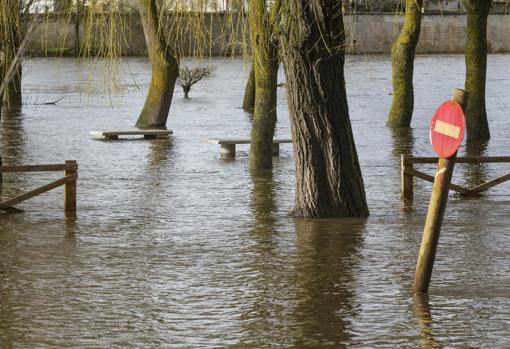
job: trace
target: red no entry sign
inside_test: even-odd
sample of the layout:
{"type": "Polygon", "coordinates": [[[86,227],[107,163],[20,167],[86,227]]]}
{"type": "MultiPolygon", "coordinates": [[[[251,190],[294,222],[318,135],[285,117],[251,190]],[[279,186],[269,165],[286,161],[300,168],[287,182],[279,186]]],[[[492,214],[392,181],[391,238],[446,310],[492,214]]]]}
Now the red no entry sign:
{"type": "Polygon", "coordinates": [[[433,149],[438,155],[439,157],[448,158],[454,155],[460,146],[464,135],[465,127],[465,120],[462,108],[456,101],[446,101],[436,111],[432,119],[430,129],[430,139],[433,149]]]}

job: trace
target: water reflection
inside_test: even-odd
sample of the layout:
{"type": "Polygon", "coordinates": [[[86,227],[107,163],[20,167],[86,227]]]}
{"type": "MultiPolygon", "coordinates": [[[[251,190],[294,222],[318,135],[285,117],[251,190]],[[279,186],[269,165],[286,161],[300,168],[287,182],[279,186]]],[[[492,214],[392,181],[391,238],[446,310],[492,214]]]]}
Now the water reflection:
{"type": "MultiPolygon", "coordinates": [[[[389,128],[390,132],[392,141],[392,155],[398,157],[398,164],[393,165],[397,168],[401,169],[400,159],[401,155],[413,155],[415,143],[415,138],[412,128],[389,128]]],[[[408,199],[402,198],[402,211],[407,213],[411,213],[413,209],[413,199],[408,199]]],[[[401,182],[398,182],[394,185],[399,188],[402,186],[401,182]]]]}
{"type": "Polygon", "coordinates": [[[413,133],[413,128],[389,128],[392,138],[392,153],[394,156],[407,155],[413,155],[414,148],[415,142],[415,137],[413,133]]]}
{"type": "Polygon", "coordinates": [[[168,139],[157,139],[150,141],[150,158],[149,156],[150,162],[150,167],[159,166],[167,162],[169,158],[173,146],[172,137],[171,135],[168,139]]]}
{"type": "Polygon", "coordinates": [[[365,220],[313,220],[295,219],[295,226],[297,237],[297,254],[296,261],[297,283],[297,306],[294,311],[295,320],[298,325],[297,333],[293,334],[295,348],[339,348],[346,347],[350,341],[351,337],[349,329],[351,324],[345,319],[354,317],[359,310],[353,302],[354,291],[353,280],[361,259],[360,252],[363,242],[363,233],[365,229],[365,220]]]}
{"type": "Polygon", "coordinates": [[[265,171],[252,171],[251,176],[253,184],[253,189],[251,195],[251,207],[255,222],[253,233],[262,233],[267,234],[273,231],[276,220],[273,214],[277,209],[274,196],[275,196],[275,184],[273,181],[273,174],[271,170],[265,171]]]}
{"type": "Polygon", "coordinates": [[[25,146],[26,138],[23,122],[23,114],[19,111],[6,111],[2,110],[2,115],[0,131],[0,143],[1,153],[4,163],[22,163],[25,146]]]}
{"type": "MultiPolygon", "coordinates": [[[[22,163],[24,158],[26,137],[23,122],[24,115],[19,111],[12,111],[2,110],[2,118],[0,121],[0,154],[3,164],[18,164],[22,163]]],[[[24,177],[13,174],[8,174],[6,175],[0,176],[0,197],[8,196],[14,193],[11,187],[18,187],[26,185],[22,178],[24,177]],[[12,186],[4,186],[4,182],[10,182],[14,180],[17,183],[12,186]]],[[[19,210],[12,208],[7,211],[12,213],[20,212],[19,210]]]]}
{"type": "Polygon", "coordinates": [[[244,342],[242,348],[262,348],[266,346],[265,341],[270,337],[277,337],[284,333],[281,320],[285,309],[282,305],[282,300],[289,290],[282,286],[281,263],[283,257],[278,249],[278,235],[275,228],[276,220],[274,216],[276,209],[275,194],[277,190],[272,171],[250,171],[253,186],[251,192],[250,208],[253,216],[253,220],[248,231],[250,242],[247,249],[249,258],[248,267],[251,275],[256,275],[253,281],[253,301],[243,314],[243,331],[247,333],[250,340],[244,342]]]}
{"type": "MultiPolygon", "coordinates": [[[[462,164],[462,168],[464,168],[466,186],[473,187],[481,184],[487,181],[488,175],[488,171],[487,164],[462,164]]],[[[488,140],[479,140],[467,139],[466,146],[466,156],[485,156],[487,151],[488,145],[488,140]]]]}
{"type": "Polygon", "coordinates": [[[429,302],[429,298],[427,294],[416,294],[413,296],[414,308],[414,313],[420,327],[420,348],[424,349],[428,349],[439,348],[441,347],[434,337],[432,325],[431,309],[429,302]]]}

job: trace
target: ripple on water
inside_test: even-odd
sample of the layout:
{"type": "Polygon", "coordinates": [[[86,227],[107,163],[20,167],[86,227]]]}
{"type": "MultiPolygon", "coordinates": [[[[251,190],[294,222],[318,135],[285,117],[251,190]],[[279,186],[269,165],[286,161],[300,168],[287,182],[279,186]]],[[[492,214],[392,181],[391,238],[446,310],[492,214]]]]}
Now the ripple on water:
{"type": "MultiPolygon", "coordinates": [[[[79,161],[78,219],[63,219],[61,189],[20,205],[26,213],[0,216],[0,348],[31,348],[373,348],[508,347],[509,317],[509,185],[498,186],[479,199],[466,199],[451,195],[439,247],[429,299],[413,299],[410,288],[431,186],[416,180],[414,206],[403,208],[400,201],[399,154],[432,155],[428,140],[428,122],[436,107],[451,95],[452,88],[463,86],[463,56],[418,56],[415,69],[416,109],[411,132],[389,132],[384,126],[391,99],[391,67],[388,57],[351,57],[346,69],[350,111],[372,216],[367,221],[290,219],[294,192],[294,168],[291,145],[284,145],[272,172],[253,176],[248,171],[247,147],[240,146],[237,161],[221,161],[217,147],[204,142],[205,137],[250,135],[250,117],[239,108],[247,72],[241,60],[211,60],[217,67],[216,76],[193,87],[190,100],[183,99],[181,91],[176,90],[168,126],[176,132],[172,141],[137,141],[97,142],[87,138],[91,129],[124,128],[133,124],[141,108],[150,75],[147,59],[131,58],[126,60],[137,83],[126,77],[122,94],[112,98],[113,106],[107,104],[100,81],[91,81],[87,95],[79,81],[81,65],[72,59],[28,59],[24,64],[30,69],[23,83],[28,95],[41,101],[66,97],[55,106],[26,105],[21,116],[3,114],[0,143],[5,163],[51,163],[73,158],[79,161]]],[[[470,154],[477,149],[488,156],[508,154],[510,100],[502,93],[510,88],[508,56],[489,56],[487,104],[493,139],[482,148],[462,146],[460,154],[470,154]]],[[[508,172],[508,165],[458,166],[454,178],[460,185],[472,185],[508,172]]],[[[6,176],[3,195],[10,196],[54,178],[46,175],[6,176]]],[[[288,136],[290,132],[284,89],[279,89],[277,136],[288,136]]],[[[432,173],[433,165],[422,169],[432,173]]]]}

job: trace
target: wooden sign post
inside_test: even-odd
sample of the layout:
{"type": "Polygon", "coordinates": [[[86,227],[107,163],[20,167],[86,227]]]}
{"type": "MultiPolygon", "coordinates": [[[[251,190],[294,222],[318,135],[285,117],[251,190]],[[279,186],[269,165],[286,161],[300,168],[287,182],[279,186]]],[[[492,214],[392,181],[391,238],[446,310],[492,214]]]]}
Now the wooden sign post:
{"type": "Polygon", "coordinates": [[[453,100],[443,103],[436,112],[432,120],[430,130],[430,139],[434,150],[440,158],[438,163],[426,220],[414,278],[413,292],[418,293],[424,293],[428,292],[437,247],[448,196],[449,187],[453,173],[457,151],[463,139],[465,127],[464,110],[469,96],[468,92],[455,88],[453,95],[453,100]]]}

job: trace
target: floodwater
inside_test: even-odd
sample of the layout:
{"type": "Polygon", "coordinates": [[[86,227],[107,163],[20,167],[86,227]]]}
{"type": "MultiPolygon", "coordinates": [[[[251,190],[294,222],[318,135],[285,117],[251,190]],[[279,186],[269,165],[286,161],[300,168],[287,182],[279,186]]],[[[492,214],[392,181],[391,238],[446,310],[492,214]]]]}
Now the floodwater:
{"type": "MultiPolygon", "coordinates": [[[[173,140],[104,142],[89,140],[88,131],[132,127],[142,106],[150,73],[147,60],[132,57],[117,67],[119,94],[106,95],[101,63],[94,74],[88,72],[92,62],[81,63],[71,59],[26,59],[24,92],[27,103],[21,115],[2,114],[0,148],[5,164],[59,163],[71,158],[79,162],[78,213],[75,219],[64,218],[62,188],[18,205],[25,213],[0,214],[0,348],[501,348],[510,347],[510,187],[507,182],[490,190],[482,198],[468,199],[451,194],[443,227],[429,298],[412,298],[411,286],[431,185],[416,179],[414,203],[403,206],[400,199],[399,156],[404,153],[433,156],[428,139],[428,123],[436,107],[451,96],[452,87],[463,87],[464,71],[463,56],[420,56],[415,63],[416,105],[412,131],[392,133],[384,125],[391,100],[390,61],[386,56],[359,56],[350,58],[346,68],[349,105],[371,213],[368,220],[308,220],[291,218],[295,182],[291,145],[283,145],[272,172],[251,175],[248,168],[248,148],[240,145],[236,161],[221,160],[218,146],[203,142],[208,137],[249,135],[250,117],[240,109],[247,70],[242,60],[214,60],[216,76],[193,87],[188,101],[176,90],[168,126],[175,132],[173,140]],[[39,104],[66,97],[55,105],[39,104]]],[[[492,138],[488,144],[463,146],[459,154],[509,155],[510,113],[510,61],[508,55],[489,56],[487,102],[492,138]]],[[[472,186],[509,172],[508,164],[457,165],[454,177],[456,184],[472,186]]],[[[59,173],[4,175],[3,198],[58,178],[59,173]]],[[[279,89],[277,136],[290,135],[284,88],[279,89]]],[[[433,174],[433,165],[419,168],[433,174]]]]}

